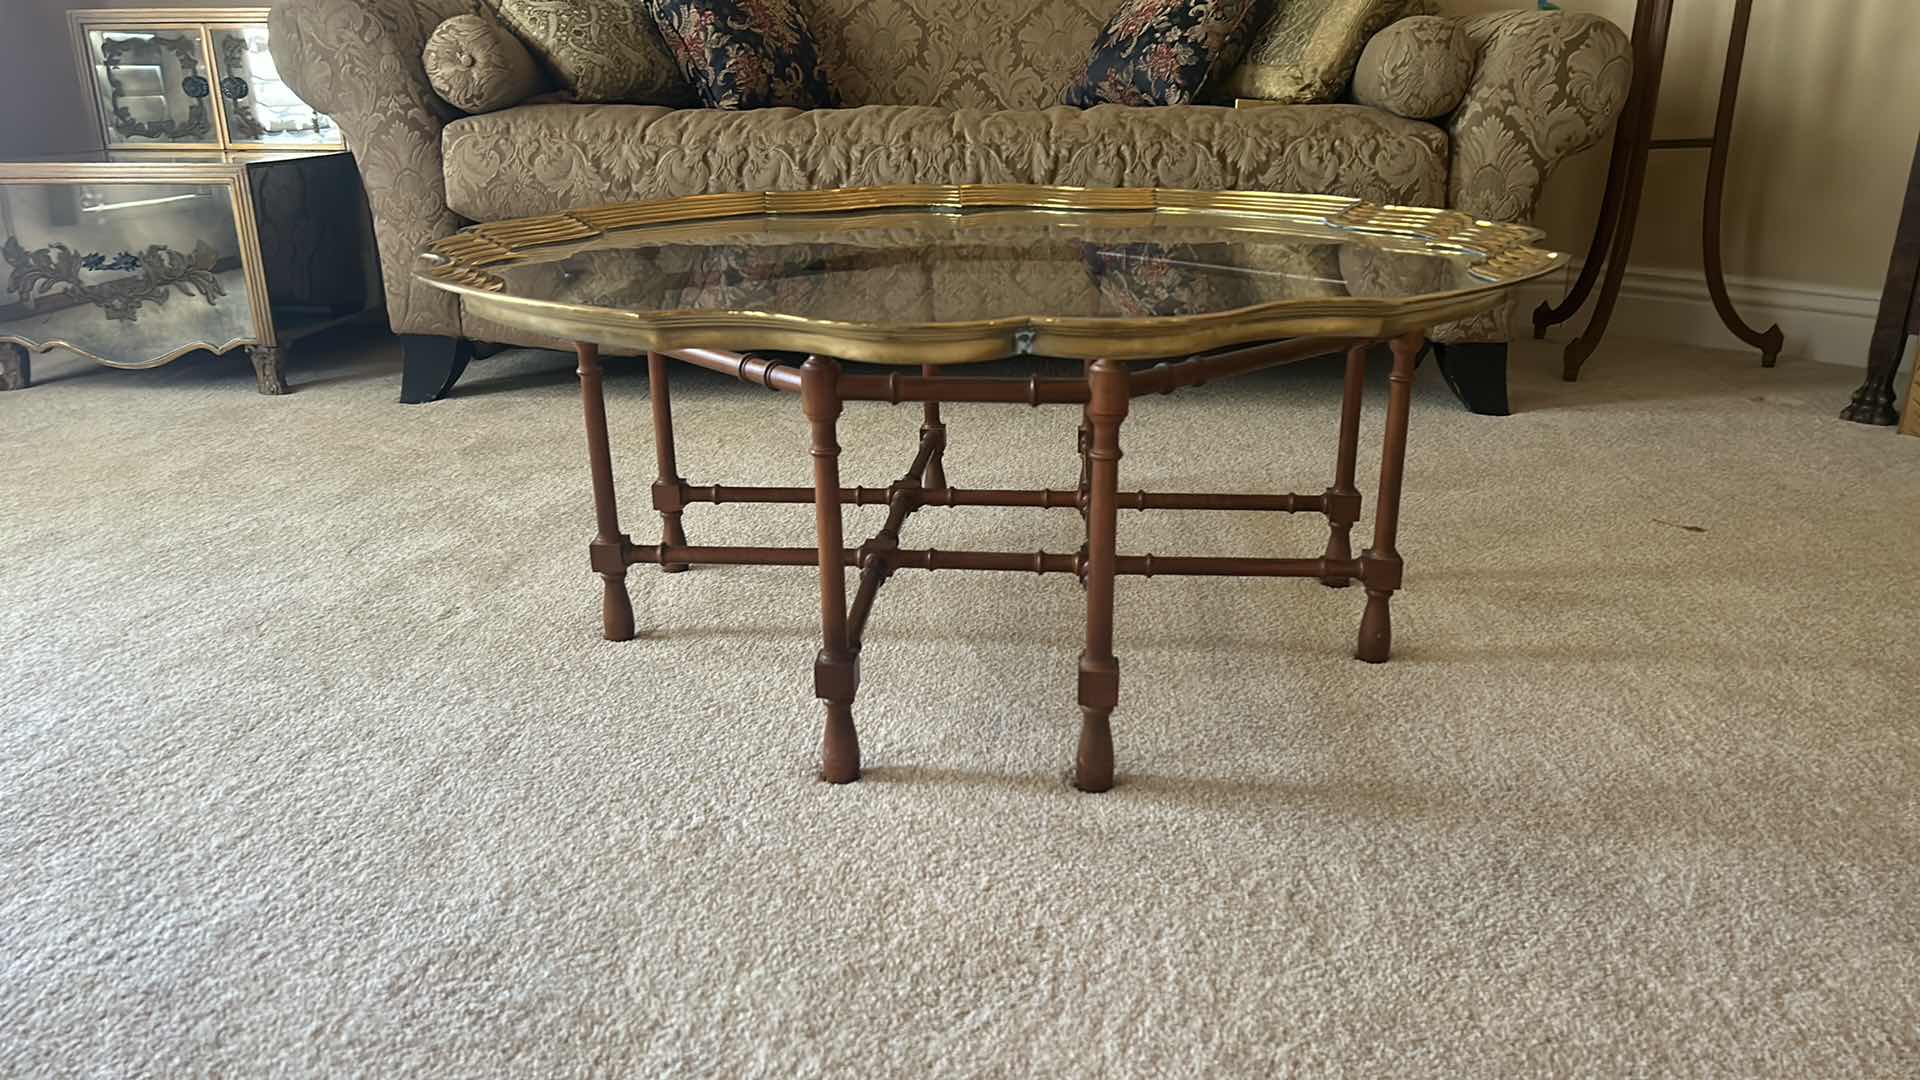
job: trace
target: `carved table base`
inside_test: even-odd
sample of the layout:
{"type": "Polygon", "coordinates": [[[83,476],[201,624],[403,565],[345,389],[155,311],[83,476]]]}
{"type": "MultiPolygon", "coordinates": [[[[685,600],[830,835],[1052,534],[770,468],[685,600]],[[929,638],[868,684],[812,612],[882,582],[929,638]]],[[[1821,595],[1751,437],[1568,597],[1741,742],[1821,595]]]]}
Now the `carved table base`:
{"type": "Polygon", "coordinates": [[[1364,662],[1386,662],[1391,650],[1390,599],[1402,582],[1402,561],[1395,547],[1413,374],[1425,337],[1417,333],[1396,339],[1372,543],[1355,558],[1349,536],[1362,510],[1355,475],[1367,340],[1304,339],[1136,368],[1115,361],[1095,360],[1077,377],[992,378],[921,373],[852,374],[831,358],[815,356],[798,365],[778,357],[695,349],[648,356],[658,468],[651,499],[662,520],[662,543],[638,546],[620,529],[598,347],[577,345],[597,524],[589,562],[602,579],[603,631],[608,640],[630,640],[636,629],[624,578],[630,565],[650,562],[670,571],[697,565],[782,565],[818,567],[823,642],[814,664],[814,692],[825,704],[821,778],[837,784],[859,780],[861,763],[854,713],[865,627],[880,589],[896,571],[961,569],[1073,574],[1084,584],[1088,616],[1077,684],[1081,721],[1073,783],[1084,792],[1107,791],[1115,781],[1110,718],[1119,702],[1120,664],[1113,652],[1115,576],[1189,575],[1311,577],[1333,587],[1361,583],[1366,596],[1355,655],[1364,662]],[[1342,350],[1347,354],[1335,476],[1322,493],[1273,495],[1122,492],[1119,486],[1122,433],[1133,399],[1342,350]],[[798,396],[809,422],[812,487],[752,487],[688,484],[677,472],[667,374],[669,357],[798,396]],[[1081,483],[1076,490],[969,489],[948,485],[942,464],[948,433],[938,408],[943,401],[1081,406],[1081,483]],[[1330,525],[1327,547],[1317,558],[1123,555],[1117,551],[1117,510],[1144,509],[1321,513],[1330,525]],[[923,507],[1021,506],[1079,511],[1085,518],[1085,545],[1074,553],[934,550],[901,547],[902,527],[923,507]],[[847,402],[921,403],[919,451],[898,480],[880,489],[842,485],[836,427],[847,402]],[[741,502],[812,504],[816,522],[815,547],[690,546],[681,519],[688,505],[741,502]],[[884,505],[889,509],[880,531],[856,546],[847,545],[841,515],[847,505],[884,505]],[[859,572],[849,603],[846,570],[859,572]]]}

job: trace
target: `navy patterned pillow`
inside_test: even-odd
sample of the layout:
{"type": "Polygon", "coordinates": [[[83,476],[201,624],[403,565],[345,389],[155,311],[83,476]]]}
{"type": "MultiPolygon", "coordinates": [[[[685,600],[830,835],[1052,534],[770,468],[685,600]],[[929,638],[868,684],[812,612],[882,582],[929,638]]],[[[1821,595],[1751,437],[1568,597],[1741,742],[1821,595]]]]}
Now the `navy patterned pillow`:
{"type": "Polygon", "coordinates": [[[683,73],[706,107],[735,110],[787,106],[799,108],[839,107],[841,101],[820,62],[818,49],[793,0],[645,0],[657,28],[683,73]]]}
{"type": "Polygon", "coordinates": [[[1224,77],[1234,68],[1264,14],[1262,0],[1126,0],[1105,25],[1083,72],[1067,89],[1064,103],[1085,108],[1104,103],[1141,106],[1191,104],[1198,101],[1216,75],[1224,77]]]}

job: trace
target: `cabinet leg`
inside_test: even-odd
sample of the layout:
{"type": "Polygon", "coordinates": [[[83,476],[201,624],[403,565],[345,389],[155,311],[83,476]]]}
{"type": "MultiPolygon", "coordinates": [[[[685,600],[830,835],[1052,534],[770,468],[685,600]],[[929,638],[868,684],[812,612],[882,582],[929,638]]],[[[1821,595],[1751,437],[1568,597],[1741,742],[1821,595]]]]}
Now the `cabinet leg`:
{"type": "Polygon", "coordinates": [[[0,345],[0,391],[6,391],[26,389],[31,383],[31,355],[25,347],[17,344],[0,345]]]}
{"type": "Polygon", "coordinates": [[[249,356],[256,375],[257,390],[260,394],[276,396],[286,394],[288,390],[283,369],[285,351],[282,347],[257,345],[249,348],[249,356]]]}

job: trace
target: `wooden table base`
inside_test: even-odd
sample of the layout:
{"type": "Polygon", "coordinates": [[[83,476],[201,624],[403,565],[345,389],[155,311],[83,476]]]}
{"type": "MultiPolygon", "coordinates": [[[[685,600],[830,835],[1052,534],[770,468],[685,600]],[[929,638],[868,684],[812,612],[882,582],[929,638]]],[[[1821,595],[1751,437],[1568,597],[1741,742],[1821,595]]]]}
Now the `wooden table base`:
{"type": "Polygon", "coordinates": [[[1373,664],[1387,661],[1391,646],[1390,599],[1402,582],[1402,561],[1395,547],[1413,374],[1425,337],[1417,333],[1392,340],[1394,358],[1372,544],[1355,558],[1349,538],[1362,506],[1355,479],[1366,350],[1374,341],[1303,339],[1137,368],[1105,359],[1086,364],[1080,377],[993,378],[943,375],[932,367],[915,374],[852,374],[831,358],[815,356],[798,365],[773,357],[695,349],[648,356],[658,474],[651,493],[663,525],[660,544],[639,546],[620,530],[598,348],[577,344],[597,525],[589,562],[603,580],[603,634],[616,641],[634,637],[634,617],[624,578],[630,565],[650,562],[672,572],[696,565],[818,566],[823,640],[814,665],[814,693],[826,704],[821,779],[844,784],[860,777],[860,751],[853,716],[865,627],[880,589],[895,571],[962,569],[1074,574],[1084,583],[1088,617],[1077,686],[1082,719],[1073,781],[1082,791],[1106,792],[1115,782],[1110,718],[1119,701],[1120,665],[1113,652],[1114,580],[1119,575],[1305,576],[1335,587],[1361,583],[1366,597],[1355,656],[1373,664]],[[1129,492],[1120,491],[1121,432],[1134,398],[1342,350],[1347,353],[1334,482],[1321,493],[1266,495],[1129,492]],[[810,428],[813,487],[699,486],[677,475],[667,363],[669,357],[800,397],[810,428]],[[946,401],[1081,405],[1081,481],[1076,489],[969,489],[948,485],[943,460],[948,434],[938,407],[946,401]],[[1121,508],[1319,513],[1329,522],[1328,546],[1318,558],[1122,555],[1117,552],[1117,512],[1121,508]],[[1021,506],[1077,510],[1085,518],[1086,543],[1074,553],[955,551],[901,547],[901,530],[913,513],[931,506],[1021,506]],[[899,479],[883,488],[842,486],[836,430],[845,402],[922,403],[921,439],[916,455],[899,479]],[[689,545],[681,519],[688,505],[739,502],[813,504],[817,545],[804,548],[689,545]],[[842,507],[885,504],[889,511],[879,532],[853,548],[844,541],[842,507]],[[845,570],[859,571],[849,604],[845,570]]]}

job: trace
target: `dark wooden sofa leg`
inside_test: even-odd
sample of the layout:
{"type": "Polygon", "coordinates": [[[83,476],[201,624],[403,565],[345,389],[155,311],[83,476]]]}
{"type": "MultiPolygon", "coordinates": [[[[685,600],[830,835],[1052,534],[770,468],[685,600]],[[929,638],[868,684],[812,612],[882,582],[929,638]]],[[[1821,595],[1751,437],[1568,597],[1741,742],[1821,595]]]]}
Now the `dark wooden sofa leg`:
{"type": "Polygon", "coordinates": [[[1507,386],[1508,344],[1502,343],[1436,344],[1434,348],[1438,365],[1446,382],[1456,396],[1472,413],[1491,416],[1510,416],[1507,386]]]}
{"type": "Polygon", "coordinates": [[[401,403],[418,404],[437,401],[449,392],[465,370],[473,355],[473,344],[467,340],[425,335],[400,335],[404,353],[404,364],[401,394],[401,403]]]}

